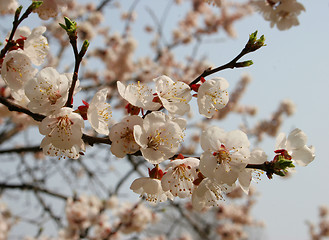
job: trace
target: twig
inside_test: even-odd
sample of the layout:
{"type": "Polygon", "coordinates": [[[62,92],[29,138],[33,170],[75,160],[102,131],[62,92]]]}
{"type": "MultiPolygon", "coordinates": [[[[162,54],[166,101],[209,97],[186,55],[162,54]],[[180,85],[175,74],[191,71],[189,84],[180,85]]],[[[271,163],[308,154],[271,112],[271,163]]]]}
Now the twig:
{"type": "Polygon", "coordinates": [[[32,146],[30,147],[22,147],[6,149],[0,150],[0,154],[13,153],[17,153],[34,152],[38,152],[43,150],[39,147],[41,146],[32,146]]]}
{"type": "Polygon", "coordinates": [[[190,86],[197,83],[201,80],[202,77],[205,77],[215,73],[221,71],[225,69],[231,68],[232,69],[238,67],[237,65],[237,61],[241,58],[248,53],[250,52],[245,50],[247,49],[245,47],[235,58],[228,63],[225,64],[216,68],[212,69],[208,68],[210,69],[203,70],[205,71],[189,84],[190,86]]]}
{"type": "Polygon", "coordinates": [[[96,11],[102,11],[102,10],[106,5],[112,1],[113,0],[104,0],[104,1],[100,3],[100,4],[96,9],[96,11]]]}
{"type": "Polygon", "coordinates": [[[10,35],[4,48],[1,50],[0,55],[0,59],[2,59],[11,47],[15,46],[17,42],[13,41],[13,38],[18,27],[21,22],[29,16],[36,7],[36,4],[38,3],[34,3],[32,2],[31,4],[20,18],[19,17],[22,7],[21,5],[16,11],[15,16],[13,23],[13,27],[11,31],[10,35]]]}
{"type": "Polygon", "coordinates": [[[48,195],[62,199],[66,201],[68,198],[69,197],[62,194],[51,191],[45,188],[40,187],[35,185],[26,183],[20,184],[10,184],[2,182],[0,182],[0,189],[13,189],[28,190],[44,193],[48,195]]]}

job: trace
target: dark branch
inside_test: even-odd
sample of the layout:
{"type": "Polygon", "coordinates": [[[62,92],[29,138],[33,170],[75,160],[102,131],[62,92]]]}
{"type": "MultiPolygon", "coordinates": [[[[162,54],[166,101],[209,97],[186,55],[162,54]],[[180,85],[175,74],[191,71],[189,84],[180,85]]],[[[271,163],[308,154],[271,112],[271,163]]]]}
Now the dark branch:
{"type": "Polygon", "coordinates": [[[19,184],[9,184],[2,182],[0,182],[0,189],[14,189],[25,190],[29,190],[37,192],[40,192],[54,197],[59,198],[66,201],[68,198],[68,196],[48,190],[48,189],[33,185],[34,184],[25,184],[27,183],[19,184]]]}

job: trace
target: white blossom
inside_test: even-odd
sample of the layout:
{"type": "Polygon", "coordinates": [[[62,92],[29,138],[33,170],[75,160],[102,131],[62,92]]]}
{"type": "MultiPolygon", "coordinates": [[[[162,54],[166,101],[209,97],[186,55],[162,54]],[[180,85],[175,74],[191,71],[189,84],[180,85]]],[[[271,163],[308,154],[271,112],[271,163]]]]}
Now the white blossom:
{"type": "Polygon", "coordinates": [[[79,152],[84,149],[84,143],[81,138],[82,136],[82,129],[84,126],[84,122],[82,118],[79,114],[73,112],[72,108],[63,107],[52,114],[43,119],[39,127],[40,134],[46,135],[42,141],[40,147],[42,148],[45,155],[56,156],[61,156],[63,155],[75,159],[79,157],[79,152]]]}
{"type": "Polygon", "coordinates": [[[195,158],[185,158],[183,159],[179,159],[171,161],[167,166],[165,175],[161,179],[162,186],[164,191],[170,191],[173,195],[182,198],[190,197],[194,189],[193,181],[197,178],[197,169],[199,165],[199,160],[195,158]]]}
{"type": "Polygon", "coordinates": [[[141,232],[146,228],[148,224],[154,222],[156,219],[155,214],[148,208],[144,205],[140,203],[140,204],[133,206],[131,204],[127,204],[120,208],[119,217],[121,224],[120,232],[124,233],[125,234],[129,234],[135,232],[141,232]]]}
{"type": "Polygon", "coordinates": [[[0,2],[0,13],[1,15],[8,14],[13,14],[19,6],[18,2],[15,0],[3,0],[1,1],[0,2]]]}
{"type": "Polygon", "coordinates": [[[308,146],[306,145],[307,139],[307,137],[305,133],[301,130],[297,128],[296,128],[288,135],[288,139],[284,133],[280,133],[277,138],[276,141],[276,150],[285,149],[292,158],[293,161],[297,164],[301,166],[306,166],[311,162],[314,160],[315,156],[314,151],[315,151],[313,146],[308,146]]]}
{"type": "Polygon", "coordinates": [[[239,173],[247,164],[249,159],[250,153],[249,147],[250,145],[247,135],[239,130],[227,132],[215,126],[212,126],[205,130],[201,135],[201,146],[204,151],[200,158],[200,169],[203,175],[209,178],[214,179],[219,183],[223,183],[231,185],[237,180],[239,173]]]}
{"type": "Polygon", "coordinates": [[[64,10],[68,3],[72,1],[73,0],[43,0],[43,4],[34,11],[37,12],[39,16],[42,20],[47,20],[50,18],[56,17],[58,14],[60,12],[64,10]]]}
{"type": "Polygon", "coordinates": [[[227,89],[229,85],[227,81],[223,78],[217,77],[206,81],[199,87],[197,101],[199,109],[199,113],[208,118],[211,118],[215,113],[217,111],[225,107],[229,100],[227,89]]]}
{"type": "Polygon", "coordinates": [[[148,161],[153,164],[157,164],[173,156],[178,150],[179,146],[183,139],[183,128],[185,128],[186,122],[184,119],[170,119],[168,116],[161,112],[156,111],[147,115],[143,121],[143,126],[137,125],[134,126],[134,136],[135,140],[141,147],[141,151],[144,158],[148,161]]]}
{"type": "Polygon", "coordinates": [[[134,180],[130,187],[130,189],[134,191],[135,193],[140,194],[141,197],[145,195],[146,196],[146,200],[152,203],[164,202],[168,198],[172,200],[173,199],[173,195],[168,191],[164,191],[161,184],[161,180],[153,178],[147,177],[143,177],[134,180]]]}
{"type": "Polygon", "coordinates": [[[141,108],[148,110],[157,110],[161,107],[161,103],[153,102],[154,96],[151,89],[146,85],[143,84],[139,82],[136,84],[137,83],[132,83],[127,86],[126,86],[118,80],[117,85],[118,91],[120,95],[132,105],[141,108]]]}
{"type": "Polygon", "coordinates": [[[33,78],[28,81],[25,87],[25,93],[29,100],[28,108],[33,112],[48,115],[64,106],[67,100],[69,87],[69,81],[65,74],[59,74],[53,67],[48,67],[43,69],[33,78]]]}
{"type": "Polygon", "coordinates": [[[77,227],[82,229],[86,229],[87,228],[97,221],[100,211],[102,207],[102,202],[95,196],[85,196],[83,195],[76,198],[77,199],[68,198],[65,209],[68,222],[71,227],[77,227]]]}
{"type": "Polygon", "coordinates": [[[136,125],[140,125],[140,127],[143,123],[143,119],[139,116],[133,115],[132,116],[128,116],[126,117],[120,122],[112,126],[109,135],[110,140],[112,141],[111,148],[111,152],[117,157],[122,158],[128,154],[132,154],[136,152],[140,149],[140,147],[136,142],[133,133],[135,124],[136,125]]]}
{"type": "MultiPolygon", "coordinates": [[[[255,171],[254,169],[244,168],[242,169],[241,169],[238,175],[238,178],[239,184],[242,190],[247,194],[248,194],[250,186],[250,182],[251,184],[253,174],[255,171]]],[[[253,149],[255,150],[251,151],[249,161],[248,159],[248,164],[262,164],[267,160],[267,156],[265,152],[263,150],[259,149],[253,149]]]]}
{"type": "Polygon", "coordinates": [[[36,69],[32,67],[32,63],[31,59],[27,54],[27,53],[20,49],[14,50],[7,53],[2,64],[1,71],[1,75],[3,79],[12,92],[17,92],[23,89],[24,84],[30,79],[33,78],[37,71],[36,69]]]}
{"type": "Polygon", "coordinates": [[[108,91],[105,87],[104,89],[100,90],[95,94],[90,103],[89,106],[87,113],[87,117],[93,129],[97,132],[101,134],[108,135],[109,133],[109,128],[112,124],[112,112],[110,104],[106,103],[107,95],[108,91]]]}
{"type": "Polygon", "coordinates": [[[46,31],[46,27],[42,26],[33,29],[31,33],[27,38],[24,44],[24,50],[28,55],[31,59],[32,63],[38,66],[42,64],[49,52],[49,48],[47,39],[42,34],[46,31]]]}
{"type": "Polygon", "coordinates": [[[270,21],[270,26],[273,27],[276,25],[279,30],[286,30],[294,26],[299,25],[298,16],[302,11],[306,11],[303,5],[295,0],[280,0],[282,1],[277,0],[271,1],[259,0],[257,1],[252,1],[253,5],[257,8],[257,10],[261,12],[265,20],[270,21]]]}
{"type": "Polygon", "coordinates": [[[11,214],[6,204],[2,201],[0,201],[0,240],[4,240],[8,239],[8,234],[10,230],[13,223],[11,220],[11,214]]]}
{"type": "Polygon", "coordinates": [[[190,92],[191,92],[190,86],[183,82],[178,82],[180,81],[175,82],[167,76],[163,75],[153,80],[156,82],[156,93],[164,107],[169,113],[174,114],[183,115],[190,110],[190,105],[188,104],[192,97],[190,92]]]}
{"type": "Polygon", "coordinates": [[[200,211],[204,208],[208,207],[217,206],[218,206],[218,201],[222,199],[223,199],[223,194],[229,192],[234,188],[226,185],[220,184],[208,178],[204,178],[201,182],[193,192],[192,197],[192,205],[195,210],[200,211]]]}

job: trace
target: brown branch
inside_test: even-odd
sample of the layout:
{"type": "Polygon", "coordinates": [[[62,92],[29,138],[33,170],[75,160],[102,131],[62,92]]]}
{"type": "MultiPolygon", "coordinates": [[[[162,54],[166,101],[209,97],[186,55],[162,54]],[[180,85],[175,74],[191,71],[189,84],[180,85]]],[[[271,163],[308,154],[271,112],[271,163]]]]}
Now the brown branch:
{"type": "Polygon", "coordinates": [[[35,8],[35,3],[32,2],[31,4],[20,18],[19,17],[22,6],[21,6],[17,9],[15,13],[15,17],[13,22],[13,26],[9,37],[5,46],[1,51],[0,54],[0,59],[2,59],[9,50],[12,47],[16,45],[16,43],[13,39],[13,38],[18,27],[21,22],[29,16],[35,8]]]}
{"type": "Polygon", "coordinates": [[[29,147],[22,147],[7,149],[0,150],[0,154],[13,153],[19,153],[32,152],[34,152],[32,153],[41,151],[43,150],[39,147],[41,146],[33,146],[29,147]]]}
{"type": "Polygon", "coordinates": [[[100,143],[111,145],[112,144],[111,140],[107,137],[102,138],[98,137],[88,136],[90,135],[83,134],[82,138],[84,142],[90,144],[88,145],[92,146],[97,143],[97,144],[100,143]]]}
{"type": "Polygon", "coordinates": [[[0,135],[0,144],[4,143],[6,141],[14,136],[22,130],[18,127],[13,127],[13,128],[3,132],[0,135]]]}
{"type": "MultiPolygon", "coordinates": [[[[6,98],[0,96],[0,102],[8,108],[8,110],[13,111],[24,113],[30,116],[35,120],[41,122],[46,116],[40,114],[34,113],[27,109],[10,101],[6,98]]],[[[96,143],[101,143],[111,145],[112,142],[108,139],[110,138],[103,138],[95,137],[84,134],[83,134],[82,138],[84,142],[88,143],[91,147],[92,146],[96,143]]]]}
{"type": "Polygon", "coordinates": [[[193,81],[190,84],[190,86],[197,83],[201,80],[202,77],[205,77],[225,69],[232,68],[230,69],[236,68],[245,67],[249,66],[253,64],[251,60],[250,60],[243,62],[238,62],[238,60],[247,54],[253,52],[266,45],[264,44],[265,38],[263,34],[258,40],[257,37],[257,31],[253,33],[249,35],[249,37],[248,41],[245,46],[239,54],[232,60],[228,63],[213,69],[207,69],[193,81]]]}
{"type": "Polygon", "coordinates": [[[102,10],[106,5],[112,1],[113,0],[106,0],[102,1],[98,7],[97,6],[96,11],[102,11],[102,10]]]}
{"type": "Polygon", "coordinates": [[[34,113],[27,109],[19,105],[8,100],[7,98],[0,96],[0,103],[4,105],[8,108],[9,111],[14,111],[24,113],[30,116],[35,120],[38,121],[42,121],[45,117],[45,116],[40,114],[34,113]]]}
{"type": "Polygon", "coordinates": [[[2,182],[0,182],[0,189],[14,189],[25,190],[29,190],[37,192],[40,192],[66,201],[68,198],[69,197],[62,194],[51,191],[45,188],[40,187],[32,184],[22,183],[24,184],[10,184],[2,182]]]}
{"type": "Polygon", "coordinates": [[[216,68],[212,69],[211,68],[207,69],[194,80],[189,84],[190,86],[197,83],[201,80],[202,77],[205,77],[215,73],[221,71],[225,69],[231,68],[231,69],[235,68],[240,67],[238,62],[237,61],[241,58],[248,53],[249,53],[245,47],[235,58],[228,63],[225,64],[216,68]]]}
{"type": "Polygon", "coordinates": [[[72,102],[73,95],[77,80],[78,80],[78,73],[81,61],[82,61],[82,57],[79,52],[78,54],[77,43],[77,38],[75,37],[70,37],[70,42],[72,46],[75,58],[75,64],[72,81],[71,86],[69,90],[68,97],[67,101],[65,105],[67,107],[73,107],[72,102]]]}
{"type": "Polygon", "coordinates": [[[191,226],[200,237],[202,239],[209,239],[207,232],[202,229],[201,230],[200,224],[199,224],[196,222],[189,216],[184,212],[181,205],[177,203],[171,202],[171,206],[175,207],[181,215],[191,226]]]}

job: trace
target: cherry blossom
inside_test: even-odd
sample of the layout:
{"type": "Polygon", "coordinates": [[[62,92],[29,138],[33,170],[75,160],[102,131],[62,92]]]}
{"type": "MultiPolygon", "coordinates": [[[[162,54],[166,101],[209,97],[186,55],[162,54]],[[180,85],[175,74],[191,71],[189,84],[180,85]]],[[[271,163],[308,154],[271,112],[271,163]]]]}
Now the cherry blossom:
{"type": "Polygon", "coordinates": [[[291,0],[279,1],[280,0],[270,1],[259,0],[252,2],[257,10],[261,12],[265,20],[270,21],[270,26],[273,27],[276,25],[279,30],[286,30],[294,26],[299,25],[298,16],[302,11],[306,11],[303,5],[295,0],[291,0]]]}
{"type": "Polygon", "coordinates": [[[170,191],[164,191],[161,184],[161,180],[155,178],[147,177],[143,177],[134,180],[130,187],[130,189],[134,191],[135,193],[140,194],[141,197],[145,195],[146,196],[146,200],[152,203],[164,202],[168,198],[172,200],[173,196],[170,191]]]}
{"type": "Polygon", "coordinates": [[[104,89],[100,90],[95,94],[90,103],[89,106],[87,113],[87,117],[93,129],[97,132],[101,134],[108,135],[109,133],[109,128],[112,124],[112,112],[110,104],[106,103],[106,102],[108,91],[105,87],[104,89]]]}
{"type": "Polygon", "coordinates": [[[11,215],[11,213],[8,208],[6,204],[1,200],[0,203],[0,239],[2,240],[8,239],[8,234],[13,224],[10,217],[11,215]]]}
{"type": "Polygon", "coordinates": [[[192,97],[190,93],[191,89],[186,83],[182,82],[175,82],[167,76],[163,75],[153,80],[156,82],[156,91],[157,95],[163,106],[169,113],[174,114],[183,115],[190,110],[189,102],[192,97]]]}
{"type": "Polygon", "coordinates": [[[192,197],[192,205],[195,210],[200,211],[204,208],[207,207],[217,206],[219,200],[223,199],[223,194],[229,192],[234,188],[226,185],[220,184],[208,178],[204,178],[201,182],[193,192],[192,197]]]}
{"type": "Polygon", "coordinates": [[[161,181],[162,185],[164,191],[170,191],[173,195],[182,198],[190,197],[194,189],[193,181],[197,178],[197,169],[199,165],[199,160],[195,158],[185,158],[183,159],[179,159],[171,161],[167,166],[166,170],[167,170],[166,174],[162,177],[161,181]]]}
{"type": "Polygon", "coordinates": [[[8,0],[4,1],[0,1],[0,14],[2,15],[6,14],[10,14],[14,13],[19,6],[18,2],[15,0],[8,0]]]}
{"type": "MultiPolygon", "coordinates": [[[[29,27],[25,26],[21,26],[23,27],[18,28],[15,33],[12,39],[16,41],[16,46],[12,48],[15,50],[20,49],[24,51],[30,58],[33,64],[38,66],[42,64],[47,56],[49,52],[49,48],[48,41],[46,37],[42,35],[47,30],[45,26],[40,26],[35,28],[31,31],[29,27]]],[[[8,33],[6,39],[9,39],[10,33],[8,33]]]]}
{"type": "Polygon", "coordinates": [[[272,27],[276,24],[278,29],[281,30],[286,30],[292,27],[292,26],[296,26],[299,25],[298,16],[301,12],[305,10],[304,6],[300,3],[294,0],[291,0],[287,1],[281,1],[281,3],[275,10],[276,18],[276,22],[272,21],[271,23],[271,27],[272,27]]]}
{"type": "MultiPolygon", "coordinates": [[[[250,182],[251,184],[253,173],[256,171],[253,169],[243,168],[239,173],[238,178],[239,184],[242,190],[247,194],[248,194],[250,186],[250,182]]],[[[267,156],[265,152],[263,150],[259,149],[253,149],[255,150],[251,151],[249,161],[248,159],[248,164],[262,164],[267,160],[267,156]]]]}
{"type": "Polygon", "coordinates": [[[42,34],[46,31],[46,27],[42,26],[33,29],[31,33],[28,35],[26,40],[24,44],[24,50],[28,55],[31,59],[32,63],[38,66],[42,64],[49,52],[49,48],[47,39],[42,34]]]}
{"type": "Polygon", "coordinates": [[[2,64],[1,71],[1,75],[3,79],[7,85],[13,92],[17,92],[22,89],[24,85],[29,79],[33,78],[37,71],[36,69],[32,67],[32,62],[30,58],[24,50],[18,49],[19,50],[14,50],[7,53],[2,64]]]}
{"type": "Polygon", "coordinates": [[[137,125],[134,126],[134,136],[136,143],[140,145],[142,154],[144,158],[148,161],[153,164],[157,164],[173,156],[177,151],[181,142],[182,142],[184,133],[183,133],[186,123],[185,119],[172,119],[163,113],[156,111],[147,115],[143,121],[143,126],[137,125]]]}
{"type": "Polygon", "coordinates": [[[226,132],[215,125],[205,130],[201,135],[201,146],[204,151],[200,158],[200,169],[203,175],[209,178],[214,179],[219,183],[224,183],[231,185],[237,180],[239,173],[248,163],[250,152],[249,148],[250,144],[247,135],[241,131],[237,130],[226,132]]]}
{"type": "Polygon", "coordinates": [[[140,149],[140,147],[136,142],[134,138],[133,132],[135,124],[136,125],[140,125],[140,127],[143,123],[143,119],[139,116],[133,115],[132,116],[128,116],[123,119],[122,120],[122,121],[112,126],[109,135],[110,140],[112,141],[111,148],[111,152],[117,157],[122,158],[128,154],[132,154],[136,152],[140,149]]]}
{"type": "Polygon", "coordinates": [[[52,156],[61,156],[63,155],[75,159],[79,157],[79,152],[84,149],[84,143],[81,138],[82,136],[82,128],[84,127],[84,123],[82,117],[78,114],[73,112],[73,109],[64,107],[43,119],[39,127],[40,134],[46,135],[42,141],[40,146],[43,150],[44,154],[52,156]]]}
{"type": "Polygon", "coordinates": [[[154,97],[152,93],[152,91],[148,86],[143,84],[139,82],[136,84],[137,83],[132,83],[127,86],[126,86],[118,80],[117,85],[118,91],[120,95],[132,105],[141,108],[148,110],[158,110],[161,106],[161,104],[153,101],[154,97]]]}
{"type": "Polygon", "coordinates": [[[76,199],[70,198],[67,199],[65,210],[68,222],[71,228],[73,228],[77,227],[82,229],[86,229],[87,228],[92,224],[96,222],[99,216],[101,208],[102,208],[102,202],[95,196],[89,196],[81,195],[81,196],[74,198],[76,199]]]}
{"type": "Polygon", "coordinates": [[[47,20],[50,18],[56,17],[57,16],[59,12],[63,11],[63,10],[68,3],[72,1],[73,0],[43,0],[43,4],[34,11],[37,12],[39,16],[42,20],[47,20]]]}
{"type": "Polygon", "coordinates": [[[144,205],[143,204],[139,204],[136,206],[131,206],[133,205],[127,203],[123,206],[122,206],[118,215],[120,219],[121,224],[121,228],[120,229],[123,233],[128,234],[135,232],[140,232],[144,230],[147,226],[150,223],[155,221],[156,219],[156,215],[148,208],[144,205]]]}
{"type": "Polygon", "coordinates": [[[211,118],[215,113],[217,111],[225,107],[228,102],[229,99],[227,89],[229,85],[226,79],[218,77],[205,81],[203,84],[202,83],[198,90],[198,95],[197,101],[199,109],[199,113],[208,118],[211,118]]]}
{"type": "Polygon", "coordinates": [[[283,149],[287,151],[290,156],[291,156],[293,161],[297,164],[301,166],[306,166],[311,162],[313,161],[315,157],[314,152],[315,151],[313,146],[310,146],[310,147],[306,145],[307,139],[307,137],[305,133],[301,130],[297,128],[290,132],[287,139],[285,134],[284,133],[280,133],[277,138],[276,141],[276,147],[274,147],[278,150],[283,149]]]}
{"type": "Polygon", "coordinates": [[[33,112],[48,115],[64,106],[67,100],[68,94],[69,85],[69,81],[65,74],[59,74],[53,67],[48,67],[41,70],[35,77],[30,79],[27,83],[25,87],[25,95],[29,98],[30,102],[27,107],[33,112]]]}

